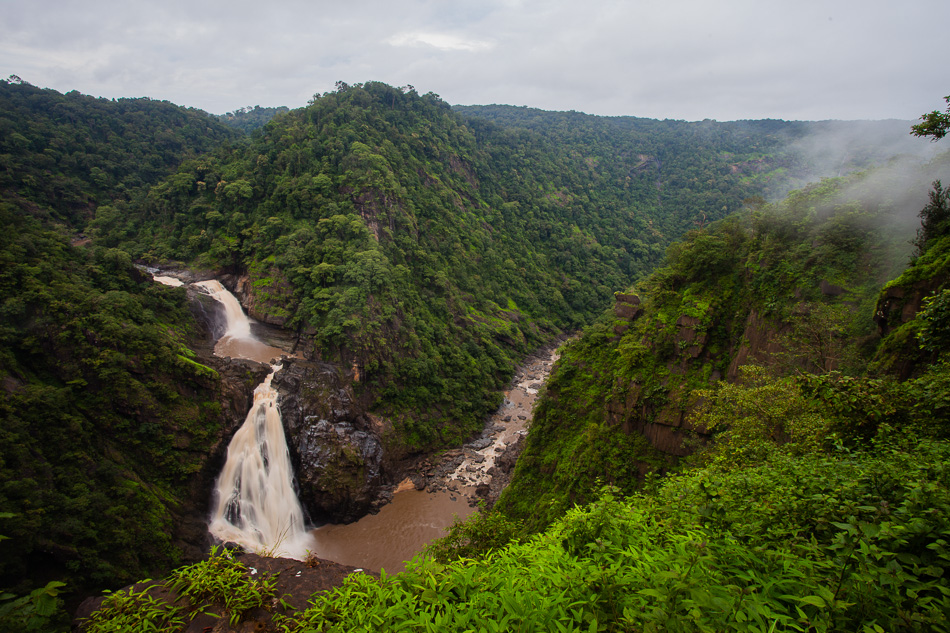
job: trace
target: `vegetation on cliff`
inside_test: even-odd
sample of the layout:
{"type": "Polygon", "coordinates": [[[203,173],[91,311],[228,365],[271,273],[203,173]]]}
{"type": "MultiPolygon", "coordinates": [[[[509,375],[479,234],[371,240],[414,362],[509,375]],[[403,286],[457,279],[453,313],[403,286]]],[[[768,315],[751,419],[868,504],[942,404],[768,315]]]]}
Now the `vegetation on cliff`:
{"type": "MultiPolygon", "coordinates": [[[[823,389],[857,396],[862,389],[877,389],[876,396],[899,408],[896,391],[863,378],[879,341],[873,318],[880,289],[906,266],[914,212],[920,209],[928,181],[947,167],[945,157],[923,169],[910,182],[897,180],[894,170],[875,171],[817,183],[773,205],[752,201],[743,212],[690,234],[669,248],[666,264],[615,300],[615,306],[577,340],[566,345],[536,409],[532,430],[511,485],[499,501],[499,508],[511,517],[528,521],[530,528],[541,528],[575,504],[590,501],[601,483],[611,483],[630,493],[648,471],[663,471],[698,448],[723,427],[694,409],[699,400],[725,396],[713,389],[721,380],[738,381],[742,365],[759,364],[770,368],[769,376],[747,375],[749,386],[759,388],[774,420],[788,419],[791,412],[810,411],[827,424],[841,413],[826,403],[802,406],[823,389]],[[841,377],[817,385],[785,376],[830,374],[841,377]],[[887,198],[872,193],[887,190],[887,198]]],[[[830,442],[832,428],[823,425],[801,433],[830,442]]],[[[772,432],[786,436],[791,429],[778,427],[772,432]]],[[[945,284],[946,276],[936,275],[936,283],[945,284]]],[[[921,257],[916,267],[930,260],[921,257]]],[[[853,417],[863,410],[856,405],[853,417]]]]}
{"type": "MultiPolygon", "coordinates": [[[[619,291],[654,268],[672,238],[700,226],[668,251],[667,265],[628,294],[617,295],[617,307],[568,349],[545,399],[520,478],[523,498],[501,505],[546,534],[503,553],[440,567],[427,563],[409,575],[366,588],[357,582],[333,603],[321,603],[288,627],[356,626],[350,617],[393,615],[392,623],[496,616],[532,626],[677,628],[703,601],[753,622],[765,612],[793,628],[808,623],[894,622],[879,613],[933,626],[942,585],[929,571],[943,552],[931,533],[879,543],[886,570],[926,599],[912,608],[903,597],[869,593],[859,621],[850,601],[864,582],[880,582],[879,569],[848,554],[843,568],[828,562],[849,528],[823,533],[790,554],[772,552],[774,538],[730,517],[707,534],[705,506],[661,512],[670,482],[629,503],[611,498],[558,519],[570,505],[594,500],[602,482],[630,494],[647,470],[665,468],[684,449],[678,429],[690,427],[700,440],[730,415],[728,407],[769,393],[774,408],[804,402],[798,426],[762,426],[757,415],[721,430],[719,449],[702,457],[706,475],[727,483],[762,454],[820,474],[842,459],[884,470],[918,449],[929,469],[883,499],[889,508],[909,506],[899,520],[940,533],[907,499],[943,503],[943,446],[929,421],[946,415],[946,372],[937,361],[946,337],[948,299],[919,285],[945,264],[946,243],[928,234],[911,277],[886,289],[894,307],[881,315],[900,340],[910,381],[899,384],[850,376],[802,380],[774,376],[707,393],[706,424],[685,418],[694,390],[738,373],[738,359],[772,359],[785,370],[853,372],[874,347],[842,344],[870,340],[865,314],[877,290],[903,263],[884,247],[903,238],[896,224],[878,234],[892,204],[826,203],[845,182],[824,182],[777,206],[751,201],[743,215],[720,221],[753,195],[774,195],[809,175],[790,145],[813,127],[782,122],[696,123],[601,118],[496,107],[453,110],[436,96],[370,82],[318,96],[308,108],[280,114],[242,140],[207,114],[145,99],[111,101],[44,90],[13,80],[0,84],[0,385],[0,535],[0,582],[23,593],[35,586],[33,606],[57,597],[50,577],[67,579],[74,590],[117,585],[176,565],[175,514],[222,425],[215,372],[195,361],[185,345],[194,328],[182,291],[157,287],[132,265],[133,260],[178,261],[249,275],[251,311],[312,341],[308,353],[355,370],[363,396],[396,425],[399,443],[414,449],[455,442],[473,431],[498,400],[517,357],[557,333],[590,322],[619,291]],[[643,533],[671,546],[656,554],[671,583],[666,593],[628,575],[658,571],[629,565],[621,602],[609,597],[609,558],[628,561],[631,543],[611,531],[643,533]],[[715,584],[753,555],[768,571],[787,564],[802,584],[756,603],[751,584],[715,584]],[[716,552],[706,595],[689,584],[673,553],[690,554],[693,541],[716,552]],[[538,597],[503,574],[541,574],[550,570],[550,597],[538,597]],[[781,350],[750,340],[744,349],[740,335],[757,331],[781,335],[781,350]],[[895,306],[918,306],[920,318],[905,328],[895,306]],[[529,611],[560,595],[567,611],[529,611]],[[915,431],[905,443],[883,432],[894,425],[915,431]],[[387,606],[355,611],[366,591],[387,606]],[[476,597],[471,583],[497,581],[476,597]],[[870,404],[878,408],[871,424],[860,417],[870,404]],[[669,542],[649,530],[671,525],[669,542]],[[418,599],[433,608],[399,611],[418,599]],[[883,452],[866,447],[876,437],[883,452]]],[[[827,515],[864,533],[867,516],[830,503],[827,515]]],[[[232,113],[233,122],[255,128],[271,109],[232,113]]],[[[510,534],[518,524],[494,518],[510,534]]]]}
{"type": "Polygon", "coordinates": [[[72,93],[65,95],[13,81],[0,82],[0,256],[0,535],[0,587],[24,592],[53,580],[66,580],[73,595],[118,585],[182,562],[177,542],[181,506],[222,425],[221,407],[216,401],[216,372],[196,362],[186,343],[196,330],[183,290],[159,287],[121,250],[90,246],[77,234],[96,207],[120,209],[151,183],[173,171],[180,161],[233,136],[205,113],[145,99],[110,101],[72,93]]]}
{"type": "Polygon", "coordinates": [[[731,124],[612,120],[572,113],[554,114],[541,125],[511,118],[498,125],[498,109],[451,108],[435,95],[369,81],[315,97],[309,107],[279,115],[244,142],[187,162],[127,215],[104,208],[91,229],[102,244],[125,249],[137,258],[158,261],[175,260],[249,274],[251,314],[299,331],[311,341],[307,353],[356,369],[378,412],[394,421],[398,442],[415,449],[456,442],[476,429],[484,415],[497,405],[515,359],[555,333],[590,322],[615,292],[654,267],[668,242],[689,227],[712,221],[738,209],[745,197],[777,191],[805,175],[788,143],[804,134],[808,126],[778,122],[731,124]]]}
{"type": "Polygon", "coordinates": [[[193,323],[181,290],[160,287],[135,268],[126,252],[104,249],[76,250],[65,237],[4,204],[0,209],[4,230],[0,236],[0,374],[3,388],[0,407],[0,508],[12,515],[0,519],[0,532],[10,539],[0,544],[0,582],[7,587],[27,586],[32,579],[52,578],[68,579],[71,589],[107,587],[165,569],[180,560],[174,544],[173,517],[222,425],[220,404],[214,403],[216,372],[193,362],[185,343],[193,323]]]}

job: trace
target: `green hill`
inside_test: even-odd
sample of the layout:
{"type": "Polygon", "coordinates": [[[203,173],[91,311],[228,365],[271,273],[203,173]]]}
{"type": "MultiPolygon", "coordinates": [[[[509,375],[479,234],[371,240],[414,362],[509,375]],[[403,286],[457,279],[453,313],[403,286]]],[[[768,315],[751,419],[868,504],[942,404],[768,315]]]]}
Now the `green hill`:
{"type": "MultiPolygon", "coordinates": [[[[507,515],[525,520],[537,530],[574,504],[587,502],[603,482],[633,492],[649,471],[663,472],[707,443],[719,431],[698,413],[697,405],[714,397],[723,381],[741,381],[743,365],[764,365],[776,380],[789,376],[821,376],[831,390],[877,377],[883,368],[894,364],[886,350],[911,342],[918,325],[908,325],[881,340],[875,320],[881,288],[901,273],[911,253],[911,218],[924,205],[926,186],[935,175],[948,173],[946,155],[905,179],[905,171],[885,168],[813,185],[774,205],[756,204],[733,216],[689,235],[668,249],[666,264],[615,299],[615,305],[575,341],[567,345],[536,408],[533,426],[512,482],[498,504],[507,515]]],[[[928,262],[935,256],[927,253],[905,275],[924,270],[929,292],[945,286],[947,271],[928,262]]],[[[922,304],[919,295],[915,304],[900,317],[903,302],[889,318],[907,321],[922,304]]],[[[859,418],[870,403],[856,399],[852,416],[859,418]]],[[[774,410],[775,418],[791,417],[790,411],[774,410]]],[[[892,289],[909,285],[899,280],[887,286],[892,289]]]]}
{"type": "Polygon", "coordinates": [[[800,159],[787,148],[791,140],[803,138],[802,125],[771,122],[689,124],[635,119],[614,120],[571,113],[536,114],[546,125],[529,127],[519,120],[498,125],[483,117],[512,109],[451,108],[437,97],[370,81],[315,97],[311,105],[276,118],[243,142],[190,161],[126,215],[105,208],[92,224],[97,240],[149,261],[176,261],[246,276],[252,316],[299,331],[306,354],[350,368],[375,404],[375,412],[395,421],[399,443],[414,449],[454,443],[477,430],[484,415],[496,406],[515,359],[555,334],[588,323],[623,288],[655,266],[667,244],[686,229],[711,222],[739,209],[743,199],[789,186],[791,165],[800,159]]]}

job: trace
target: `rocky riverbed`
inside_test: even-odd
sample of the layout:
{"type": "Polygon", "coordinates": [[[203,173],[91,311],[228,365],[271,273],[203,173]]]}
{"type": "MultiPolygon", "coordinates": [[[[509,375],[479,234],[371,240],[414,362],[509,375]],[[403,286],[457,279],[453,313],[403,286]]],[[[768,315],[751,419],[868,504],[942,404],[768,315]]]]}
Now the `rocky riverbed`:
{"type": "Polygon", "coordinates": [[[480,497],[492,505],[508,482],[515,463],[523,447],[523,439],[530,424],[533,405],[557,358],[557,345],[551,345],[528,357],[505,392],[503,404],[488,420],[482,434],[459,449],[450,450],[437,457],[424,459],[418,466],[418,472],[410,476],[416,488],[434,492],[446,490],[463,495],[474,505],[480,497]]]}

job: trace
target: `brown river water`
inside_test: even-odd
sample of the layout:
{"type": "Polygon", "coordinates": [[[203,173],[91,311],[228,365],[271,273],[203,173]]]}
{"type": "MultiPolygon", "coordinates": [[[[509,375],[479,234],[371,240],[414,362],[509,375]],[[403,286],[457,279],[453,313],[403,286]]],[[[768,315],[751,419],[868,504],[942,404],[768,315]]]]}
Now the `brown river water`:
{"type": "MultiPolygon", "coordinates": [[[[497,455],[527,432],[535,399],[557,356],[556,350],[552,349],[537,356],[530,357],[517,373],[505,396],[502,406],[490,417],[480,440],[466,444],[456,458],[454,468],[442,469],[437,492],[418,490],[408,479],[397,488],[391,502],[375,513],[350,524],[328,524],[297,534],[279,547],[242,539],[238,532],[245,527],[237,519],[234,526],[228,522],[236,512],[240,520],[262,511],[253,499],[238,498],[239,493],[233,485],[225,482],[228,465],[220,478],[215,500],[217,509],[212,520],[212,532],[242,544],[252,551],[264,550],[279,551],[280,555],[302,559],[312,552],[321,558],[374,571],[398,572],[431,541],[445,535],[445,530],[457,518],[463,519],[474,512],[474,487],[491,482],[489,471],[497,455]],[[242,513],[234,509],[250,503],[256,507],[242,513]]],[[[195,283],[224,304],[228,318],[229,330],[215,345],[215,354],[224,357],[244,358],[270,364],[288,352],[265,344],[251,335],[249,322],[235,297],[215,280],[195,283]]],[[[247,527],[257,539],[263,530],[259,523],[247,527]]],[[[175,277],[155,277],[156,281],[177,286],[175,277]]],[[[279,513],[284,516],[298,512],[282,509],[279,513]]],[[[262,461],[250,457],[244,456],[244,461],[262,461]]],[[[263,421],[264,406],[258,418],[263,421]]]]}
{"type": "Polygon", "coordinates": [[[546,379],[557,356],[556,350],[551,349],[529,359],[519,369],[505,396],[503,404],[487,421],[483,440],[478,444],[469,443],[463,450],[464,458],[458,466],[443,477],[443,485],[449,489],[432,492],[416,490],[407,479],[394,494],[392,502],[382,508],[378,514],[366,516],[354,523],[343,525],[326,525],[310,531],[316,542],[316,552],[323,558],[375,571],[385,569],[389,574],[403,571],[405,564],[433,540],[443,536],[455,517],[464,518],[474,512],[474,490],[477,485],[490,483],[491,477],[488,471],[494,465],[495,457],[527,431],[538,390],[546,379]]]}

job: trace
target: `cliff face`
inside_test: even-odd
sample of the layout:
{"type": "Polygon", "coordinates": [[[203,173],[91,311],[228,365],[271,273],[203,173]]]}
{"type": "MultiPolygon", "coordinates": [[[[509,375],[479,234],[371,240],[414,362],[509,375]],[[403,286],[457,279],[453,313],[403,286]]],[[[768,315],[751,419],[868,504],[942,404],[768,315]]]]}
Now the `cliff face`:
{"type": "MultiPolygon", "coordinates": [[[[633,491],[648,471],[661,472],[709,441],[710,431],[692,418],[703,392],[721,381],[738,381],[743,365],[763,365],[779,375],[798,372],[860,371],[881,339],[875,333],[870,311],[879,288],[896,272],[894,247],[906,246],[906,237],[895,231],[896,211],[886,206],[842,204],[838,188],[826,182],[773,207],[764,207],[691,233],[669,249],[666,264],[625,293],[616,293],[613,307],[579,339],[566,345],[538,404],[534,424],[510,486],[498,502],[501,510],[538,528],[572,504],[590,501],[594,490],[606,482],[633,491]]],[[[918,312],[925,297],[939,286],[930,273],[887,286],[878,308],[878,325],[905,322],[918,312]]]]}
{"type": "Polygon", "coordinates": [[[288,361],[273,381],[281,396],[279,403],[298,482],[300,500],[315,520],[350,522],[378,507],[391,497],[386,487],[392,483],[390,473],[392,461],[383,451],[383,441],[387,428],[382,420],[367,413],[365,405],[354,392],[353,378],[337,366],[301,360],[288,361]]]}
{"type": "MultiPolygon", "coordinates": [[[[338,365],[297,358],[285,361],[272,382],[280,394],[279,405],[299,489],[299,498],[313,521],[352,522],[391,499],[391,472],[395,457],[383,451],[383,438],[391,429],[383,419],[367,413],[370,394],[357,394],[359,375],[351,369],[345,370],[338,365]]],[[[219,395],[223,422],[216,445],[194,485],[190,511],[182,519],[183,530],[189,536],[182,541],[194,558],[207,548],[205,510],[218,473],[223,465],[230,439],[243,422],[253,402],[253,390],[271,370],[265,365],[251,361],[213,357],[214,342],[222,333],[224,320],[220,304],[202,293],[189,293],[192,311],[202,328],[203,337],[194,345],[202,361],[220,373],[219,395]]],[[[271,291],[261,293],[254,274],[222,274],[219,279],[235,293],[251,317],[260,322],[254,326],[257,337],[290,353],[299,348],[312,350],[306,337],[283,327],[285,320],[274,316],[275,305],[293,305],[274,288],[288,288],[279,282],[262,284],[271,291]]]]}
{"type": "MultiPolygon", "coordinates": [[[[874,320],[884,341],[873,361],[875,368],[898,375],[902,380],[915,375],[919,367],[936,359],[936,350],[922,349],[918,337],[921,333],[923,325],[914,318],[927,307],[927,300],[946,291],[950,277],[950,235],[936,240],[928,250],[913,262],[901,276],[886,285],[879,295],[875,309],[874,320]]],[[[945,321],[946,316],[938,311],[930,316],[935,326],[945,321]]]]}

